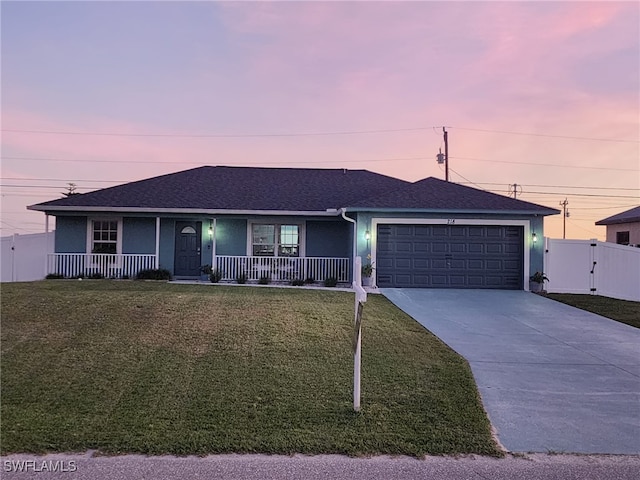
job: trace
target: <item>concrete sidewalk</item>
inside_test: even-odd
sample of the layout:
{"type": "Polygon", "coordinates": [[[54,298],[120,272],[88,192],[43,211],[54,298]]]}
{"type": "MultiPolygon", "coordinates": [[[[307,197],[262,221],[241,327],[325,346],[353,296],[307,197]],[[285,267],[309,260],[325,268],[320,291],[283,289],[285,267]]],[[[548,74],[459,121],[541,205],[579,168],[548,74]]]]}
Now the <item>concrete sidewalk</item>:
{"type": "Polygon", "coordinates": [[[469,361],[485,407],[502,445],[511,452],[640,454],[640,330],[527,292],[489,290],[383,289],[383,294],[469,361]]]}
{"type": "Polygon", "coordinates": [[[427,479],[450,480],[511,480],[515,479],[564,480],[586,479],[595,480],[636,480],[640,475],[640,457],[618,456],[596,456],[532,455],[499,459],[479,456],[410,458],[381,456],[369,458],[353,458],[337,455],[302,456],[258,455],[216,455],[204,457],[189,457],[124,455],[114,457],[94,456],[90,453],[84,454],[34,456],[21,454],[2,457],[2,480],[52,479],[83,480],[151,479],[156,480],[185,479],[246,480],[286,480],[290,479],[311,480],[406,480],[427,479]],[[42,471],[44,465],[56,466],[58,472],[42,471]]]}

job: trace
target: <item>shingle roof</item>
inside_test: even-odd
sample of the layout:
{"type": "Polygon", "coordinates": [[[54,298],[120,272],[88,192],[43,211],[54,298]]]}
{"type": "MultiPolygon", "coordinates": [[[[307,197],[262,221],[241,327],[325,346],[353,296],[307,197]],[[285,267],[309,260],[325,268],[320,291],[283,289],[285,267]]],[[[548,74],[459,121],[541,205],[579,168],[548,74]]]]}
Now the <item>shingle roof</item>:
{"type": "Polygon", "coordinates": [[[100,208],[229,210],[320,211],[345,207],[352,209],[436,209],[449,210],[530,212],[545,215],[560,213],[554,209],[431,178],[412,183],[365,170],[277,168],[205,166],[42,203],[29,207],[36,210],[53,211],[61,207],[83,209],[100,208]]]}
{"type": "Polygon", "coordinates": [[[610,225],[615,224],[636,222],[640,222],[640,206],[631,209],[612,216],[606,218],[595,223],[597,225],[610,225]]]}
{"type": "Polygon", "coordinates": [[[475,210],[512,211],[516,210],[525,211],[542,211],[546,214],[560,213],[558,210],[484,191],[431,177],[410,184],[402,189],[393,191],[374,197],[370,197],[359,201],[357,206],[379,208],[435,209],[456,210],[475,210]]]}
{"type": "Polygon", "coordinates": [[[345,206],[362,195],[362,191],[381,192],[405,186],[409,182],[363,170],[328,169],[262,168],[244,167],[204,166],[196,168],[112,187],[39,204],[40,207],[56,206],[99,207],[177,208],[208,209],[318,211],[345,206]]]}

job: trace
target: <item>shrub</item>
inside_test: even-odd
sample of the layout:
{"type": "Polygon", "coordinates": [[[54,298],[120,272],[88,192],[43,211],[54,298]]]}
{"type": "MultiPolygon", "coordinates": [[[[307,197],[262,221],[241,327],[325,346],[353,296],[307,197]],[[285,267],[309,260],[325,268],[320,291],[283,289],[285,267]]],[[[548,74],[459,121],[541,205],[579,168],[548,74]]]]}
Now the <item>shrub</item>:
{"type": "Polygon", "coordinates": [[[145,269],[147,270],[142,270],[137,274],[136,279],[141,280],[171,280],[171,274],[168,270],[164,269],[145,269]]]}
{"type": "Polygon", "coordinates": [[[306,283],[301,279],[295,279],[291,281],[291,285],[294,286],[302,286],[306,283]]]}
{"type": "Polygon", "coordinates": [[[236,277],[236,282],[239,284],[244,284],[246,283],[248,278],[246,273],[243,272],[243,273],[238,274],[236,277]]]}
{"type": "Polygon", "coordinates": [[[338,282],[337,278],[335,277],[328,277],[324,282],[324,286],[327,287],[336,287],[338,282]]]}
{"type": "Polygon", "coordinates": [[[88,275],[87,278],[92,279],[103,279],[105,278],[103,274],[99,272],[95,271],[88,275]]]}
{"type": "Polygon", "coordinates": [[[217,283],[221,280],[223,275],[221,271],[216,269],[217,270],[212,270],[209,274],[209,279],[211,283],[217,283]]]}
{"type": "Polygon", "coordinates": [[[262,285],[266,285],[270,283],[270,276],[268,275],[263,275],[259,278],[258,283],[258,284],[262,285]]]}
{"type": "Polygon", "coordinates": [[[53,273],[46,275],[45,279],[64,279],[64,275],[57,273],[53,273]]]}
{"type": "Polygon", "coordinates": [[[315,278],[311,276],[308,276],[304,281],[305,284],[311,284],[315,283],[315,278]]]}

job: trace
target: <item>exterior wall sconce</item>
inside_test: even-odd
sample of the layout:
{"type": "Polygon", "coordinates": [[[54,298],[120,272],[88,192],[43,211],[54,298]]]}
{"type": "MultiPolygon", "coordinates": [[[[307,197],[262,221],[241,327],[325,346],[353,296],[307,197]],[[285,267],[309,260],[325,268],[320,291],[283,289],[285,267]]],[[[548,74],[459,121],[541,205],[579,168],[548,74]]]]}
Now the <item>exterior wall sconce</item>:
{"type": "Polygon", "coordinates": [[[213,226],[211,223],[208,229],[208,234],[211,236],[213,236],[213,226]]]}
{"type": "Polygon", "coordinates": [[[534,244],[537,242],[537,235],[534,231],[534,233],[532,233],[532,240],[534,244]]]}
{"type": "Polygon", "coordinates": [[[370,240],[371,236],[370,231],[368,230],[366,230],[364,234],[364,238],[368,241],[370,240]]]}

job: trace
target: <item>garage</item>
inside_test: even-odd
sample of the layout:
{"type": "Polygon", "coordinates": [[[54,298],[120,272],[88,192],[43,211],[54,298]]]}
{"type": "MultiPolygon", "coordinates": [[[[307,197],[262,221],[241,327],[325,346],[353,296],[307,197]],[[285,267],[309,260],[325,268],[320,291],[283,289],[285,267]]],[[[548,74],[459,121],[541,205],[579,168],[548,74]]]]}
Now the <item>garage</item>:
{"type": "Polygon", "coordinates": [[[524,263],[524,232],[522,226],[504,225],[382,224],[377,226],[376,266],[378,287],[424,288],[523,289],[524,263]]]}

